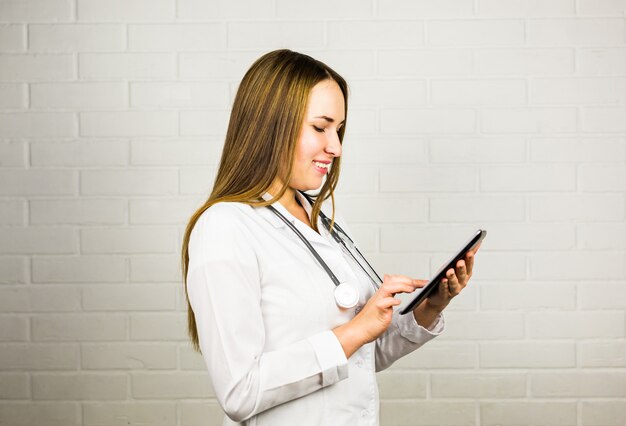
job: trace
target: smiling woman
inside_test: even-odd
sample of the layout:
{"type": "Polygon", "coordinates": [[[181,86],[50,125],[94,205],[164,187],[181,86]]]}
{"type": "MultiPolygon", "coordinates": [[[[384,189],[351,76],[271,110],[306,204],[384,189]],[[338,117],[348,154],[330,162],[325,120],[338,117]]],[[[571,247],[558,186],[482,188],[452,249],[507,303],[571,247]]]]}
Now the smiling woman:
{"type": "Polygon", "coordinates": [[[301,53],[278,49],[259,58],[245,74],[235,98],[220,164],[211,196],[189,219],[182,248],[182,265],[188,304],[188,328],[194,346],[203,354],[219,404],[227,415],[223,425],[330,425],[379,424],[379,402],[375,374],[435,337],[444,329],[442,311],[467,283],[473,267],[473,252],[450,271],[436,294],[429,297],[410,314],[401,316],[392,310],[401,302],[394,295],[411,292],[425,283],[402,275],[378,276],[342,229],[349,229],[338,214],[335,222],[334,190],[338,182],[343,139],[346,127],[348,87],[344,79],[327,65],[301,53]],[[305,193],[317,189],[316,198],[305,193]]]}

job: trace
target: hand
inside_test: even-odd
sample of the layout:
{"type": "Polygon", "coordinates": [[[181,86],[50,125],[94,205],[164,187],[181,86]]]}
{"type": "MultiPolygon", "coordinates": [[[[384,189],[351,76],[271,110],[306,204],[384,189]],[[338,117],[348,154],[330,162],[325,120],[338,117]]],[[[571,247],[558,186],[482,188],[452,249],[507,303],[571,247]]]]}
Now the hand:
{"type": "Polygon", "coordinates": [[[439,285],[438,291],[427,298],[426,302],[429,306],[437,309],[440,311],[444,309],[454,297],[456,297],[467,285],[472,275],[474,263],[474,257],[480,246],[480,244],[472,250],[468,252],[464,258],[458,261],[455,268],[450,268],[446,273],[446,277],[442,279],[439,285]]]}
{"type": "Polygon", "coordinates": [[[402,275],[388,275],[386,274],[380,287],[376,292],[368,301],[358,314],[350,321],[332,330],[340,341],[347,358],[363,345],[374,340],[384,333],[391,323],[393,314],[393,307],[398,305],[402,302],[394,297],[396,293],[412,293],[419,285],[417,282],[409,277],[402,275]]]}

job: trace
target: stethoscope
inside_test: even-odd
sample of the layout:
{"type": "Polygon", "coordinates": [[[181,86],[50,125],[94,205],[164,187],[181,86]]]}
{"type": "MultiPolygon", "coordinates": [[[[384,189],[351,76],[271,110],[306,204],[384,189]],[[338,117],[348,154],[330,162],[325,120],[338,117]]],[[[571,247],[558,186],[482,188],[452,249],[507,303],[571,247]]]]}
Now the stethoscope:
{"type": "MultiPolygon", "coordinates": [[[[303,234],[282,214],[271,205],[266,206],[275,214],[299,237],[327,274],[335,285],[334,296],[336,304],[342,308],[352,308],[359,302],[359,289],[353,284],[349,282],[341,283],[326,263],[312,246],[303,234]]],[[[334,239],[352,258],[361,269],[370,279],[375,290],[379,288],[383,281],[377,273],[344,230],[336,222],[331,229],[331,221],[320,209],[320,218],[324,226],[334,239]],[[357,259],[357,255],[364,263],[364,264],[357,259]]],[[[313,201],[309,195],[301,191],[298,192],[307,199],[312,206],[313,201]]]]}

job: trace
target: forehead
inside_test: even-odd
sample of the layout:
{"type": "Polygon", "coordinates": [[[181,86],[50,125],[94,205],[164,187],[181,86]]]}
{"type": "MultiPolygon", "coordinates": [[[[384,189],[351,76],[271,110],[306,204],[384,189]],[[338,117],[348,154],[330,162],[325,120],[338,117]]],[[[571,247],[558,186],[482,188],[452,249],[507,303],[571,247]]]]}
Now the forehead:
{"type": "Polygon", "coordinates": [[[315,85],[311,90],[309,97],[307,108],[307,115],[313,117],[323,115],[330,117],[341,123],[344,119],[344,109],[345,107],[343,95],[339,86],[334,80],[324,80],[315,85]]]}

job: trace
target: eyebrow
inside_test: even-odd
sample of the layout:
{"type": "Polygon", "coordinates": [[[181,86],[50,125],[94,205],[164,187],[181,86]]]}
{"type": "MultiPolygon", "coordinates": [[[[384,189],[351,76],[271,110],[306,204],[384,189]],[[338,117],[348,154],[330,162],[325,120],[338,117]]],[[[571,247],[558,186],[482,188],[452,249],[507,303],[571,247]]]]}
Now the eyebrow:
{"type": "MultiPolygon", "coordinates": [[[[331,123],[333,123],[335,120],[333,118],[326,116],[318,116],[313,118],[322,118],[331,123]]],[[[345,120],[343,120],[340,124],[345,122],[345,120]]]]}

